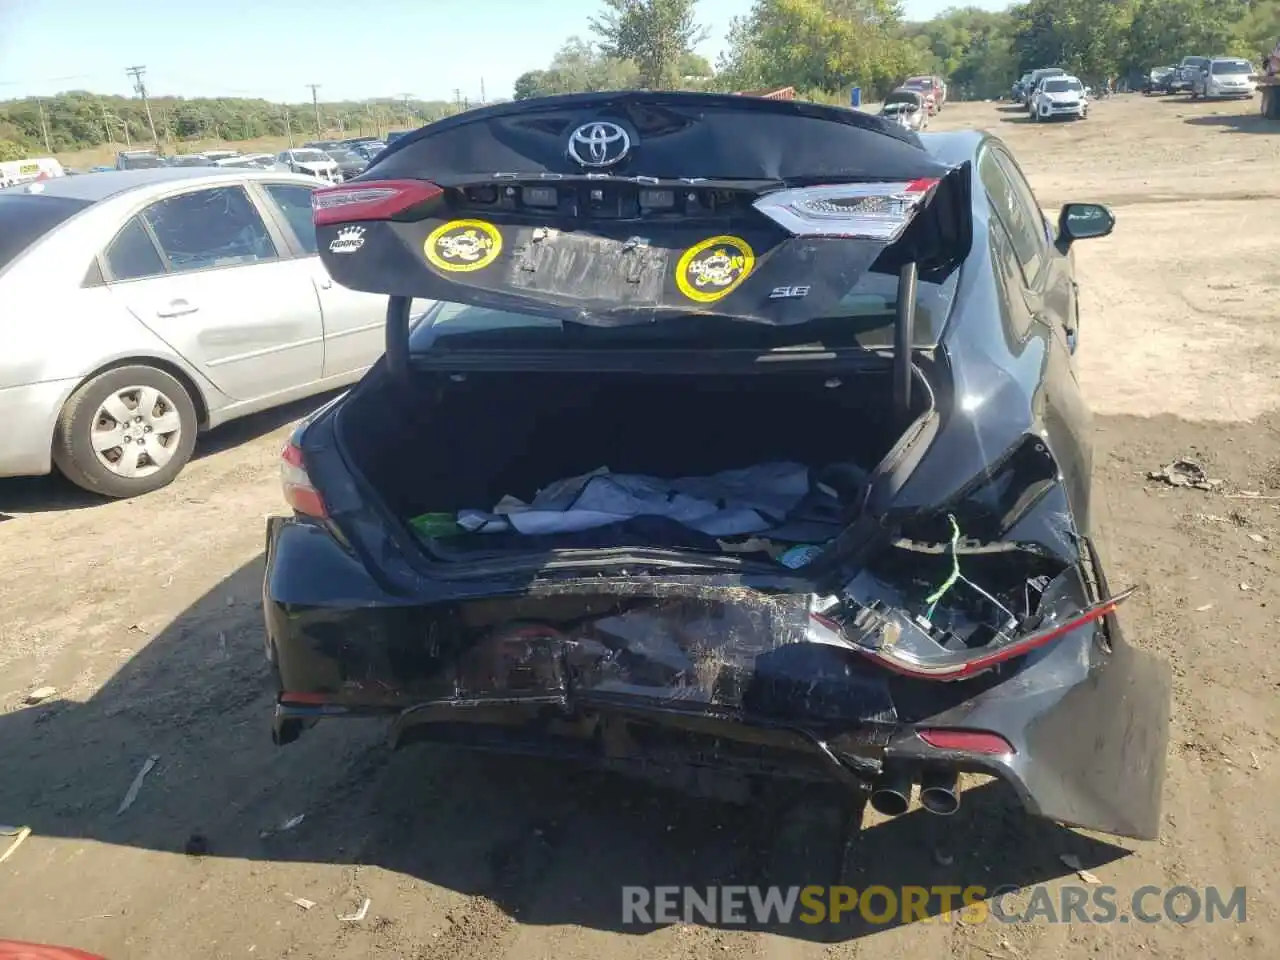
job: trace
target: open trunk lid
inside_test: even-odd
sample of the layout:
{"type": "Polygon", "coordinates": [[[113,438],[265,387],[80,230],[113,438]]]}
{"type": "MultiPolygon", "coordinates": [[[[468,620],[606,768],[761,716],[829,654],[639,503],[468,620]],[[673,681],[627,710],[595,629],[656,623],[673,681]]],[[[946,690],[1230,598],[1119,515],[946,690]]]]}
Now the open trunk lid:
{"type": "Polygon", "coordinates": [[[841,299],[867,271],[942,279],[961,264],[971,241],[967,165],[951,168],[930,157],[914,134],[876,117],[843,108],[725,95],[645,92],[557,96],[479,109],[437,122],[395,141],[358,179],[313,195],[322,260],[338,283],[362,291],[457,302],[599,326],[645,323],[700,313],[771,325],[798,324],[839,312],[841,299]]]}

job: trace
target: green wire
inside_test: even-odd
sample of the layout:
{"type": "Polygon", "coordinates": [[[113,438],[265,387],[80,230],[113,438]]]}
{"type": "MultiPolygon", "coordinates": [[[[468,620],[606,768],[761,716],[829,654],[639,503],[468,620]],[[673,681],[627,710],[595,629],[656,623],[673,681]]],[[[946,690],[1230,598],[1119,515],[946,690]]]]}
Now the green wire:
{"type": "Polygon", "coordinates": [[[954,515],[949,514],[948,519],[952,527],[951,550],[953,565],[951,573],[939,588],[931,595],[925,598],[925,602],[929,604],[925,617],[930,622],[938,603],[961,578],[961,574],[958,557],[958,543],[961,533],[954,515]]]}

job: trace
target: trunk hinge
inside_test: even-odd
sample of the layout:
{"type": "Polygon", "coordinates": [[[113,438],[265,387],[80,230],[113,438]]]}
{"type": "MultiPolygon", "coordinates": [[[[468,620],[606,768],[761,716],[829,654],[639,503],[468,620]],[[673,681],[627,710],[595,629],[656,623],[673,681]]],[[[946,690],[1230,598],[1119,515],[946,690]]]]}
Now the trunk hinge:
{"type": "Polygon", "coordinates": [[[911,392],[913,372],[912,356],[917,292],[918,264],[912,259],[900,267],[895,313],[893,375],[893,400],[896,417],[905,424],[912,420],[911,392]]]}
{"type": "Polygon", "coordinates": [[[404,296],[391,295],[388,299],[386,315],[385,344],[385,353],[389,370],[393,378],[403,383],[408,382],[410,378],[409,349],[409,323],[412,299],[404,296]]]}

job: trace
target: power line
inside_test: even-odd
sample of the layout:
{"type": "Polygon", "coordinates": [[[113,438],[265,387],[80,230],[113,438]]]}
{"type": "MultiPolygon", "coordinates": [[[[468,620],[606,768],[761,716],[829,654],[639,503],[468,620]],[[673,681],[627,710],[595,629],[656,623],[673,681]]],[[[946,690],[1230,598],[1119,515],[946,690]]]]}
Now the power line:
{"type": "Polygon", "coordinates": [[[157,153],[160,153],[160,141],[157,134],[143,78],[146,68],[143,64],[126,68],[125,72],[134,78],[136,91],[143,101],[150,129],[157,153]]]}
{"type": "Polygon", "coordinates": [[[318,89],[320,84],[306,84],[311,89],[315,116],[315,125],[317,140],[322,136],[320,108],[318,102],[318,89]]]}

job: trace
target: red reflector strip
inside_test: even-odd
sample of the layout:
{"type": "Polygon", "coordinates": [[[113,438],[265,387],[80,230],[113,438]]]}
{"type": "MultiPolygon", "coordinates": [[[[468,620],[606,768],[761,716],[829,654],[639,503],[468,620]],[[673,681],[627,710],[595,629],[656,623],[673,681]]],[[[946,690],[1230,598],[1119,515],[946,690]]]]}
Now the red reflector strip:
{"type": "Polygon", "coordinates": [[[1013,746],[1003,738],[995,734],[982,731],[951,729],[928,729],[917,731],[917,736],[928,745],[937,749],[992,755],[1006,755],[1015,753],[1013,746]]]}
{"type": "Polygon", "coordinates": [[[359,221],[385,220],[443,194],[442,188],[426,180],[386,180],[362,182],[317,189],[312,194],[313,223],[318,226],[359,221]]]}

